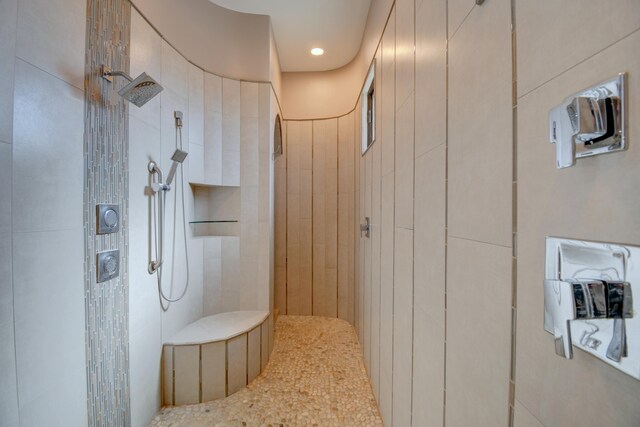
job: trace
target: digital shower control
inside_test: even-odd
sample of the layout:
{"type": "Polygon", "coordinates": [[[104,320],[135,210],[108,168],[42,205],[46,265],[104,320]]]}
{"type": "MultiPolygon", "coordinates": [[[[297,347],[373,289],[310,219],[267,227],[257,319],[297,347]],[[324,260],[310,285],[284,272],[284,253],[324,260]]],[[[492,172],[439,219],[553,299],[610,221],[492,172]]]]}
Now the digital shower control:
{"type": "Polygon", "coordinates": [[[107,234],[114,233],[119,231],[120,220],[119,209],[119,205],[105,204],[99,204],[97,207],[97,234],[107,234]]]}
{"type": "Polygon", "coordinates": [[[113,279],[119,275],[119,250],[112,250],[110,251],[99,252],[97,255],[97,282],[99,283],[107,281],[113,279]]]}

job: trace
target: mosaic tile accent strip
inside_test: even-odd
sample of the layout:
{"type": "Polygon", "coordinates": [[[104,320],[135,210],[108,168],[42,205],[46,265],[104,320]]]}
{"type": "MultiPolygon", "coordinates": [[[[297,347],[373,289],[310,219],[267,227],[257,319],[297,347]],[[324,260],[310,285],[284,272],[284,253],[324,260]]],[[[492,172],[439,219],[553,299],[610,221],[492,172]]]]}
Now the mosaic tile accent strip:
{"type": "Polygon", "coordinates": [[[85,233],[85,288],[86,348],[88,399],[88,426],[130,426],[128,322],[128,150],[128,104],[116,91],[127,81],[117,77],[112,84],[101,78],[101,65],[105,64],[115,70],[129,71],[129,63],[131,6],[127,0],[88,0],[85,78],[85,141],[84,145],[85,163],[84,213],[85,233]],[[96,207],[98,203],[120,204],[120,230],[116,234],[96,235],[96,207]],[[97,284],[96,255],[99,251],[120,249],[120,277],[97,284]]]}
{"type": "Polygon", "coordinates": [[[264,372],[245,388],[226,398],[200,404],[165,408],[160,413],[151,423],[152,427],[171,426],[191,427],[228,426],[341,426],[382,426],[383,422],[365,368],[361,350],[353,327],[342,319],[313,316],[281,316],[277,320],[275,341],[271,358],[264,372]]]}

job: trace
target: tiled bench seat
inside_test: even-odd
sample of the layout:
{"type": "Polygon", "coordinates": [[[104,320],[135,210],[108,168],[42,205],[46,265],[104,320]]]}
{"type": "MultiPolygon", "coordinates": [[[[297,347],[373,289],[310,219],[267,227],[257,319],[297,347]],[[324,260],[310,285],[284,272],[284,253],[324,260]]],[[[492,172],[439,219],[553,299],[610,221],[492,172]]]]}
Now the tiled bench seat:
{"type": "Polygon", "coordinates": [[[165,405],[176,405],[200,403],[228,396],[243,388],[263,371],[269,359],[269,311],[235,311],[205,317],[187,326],[163,344],[163,401],[165,405]]]}

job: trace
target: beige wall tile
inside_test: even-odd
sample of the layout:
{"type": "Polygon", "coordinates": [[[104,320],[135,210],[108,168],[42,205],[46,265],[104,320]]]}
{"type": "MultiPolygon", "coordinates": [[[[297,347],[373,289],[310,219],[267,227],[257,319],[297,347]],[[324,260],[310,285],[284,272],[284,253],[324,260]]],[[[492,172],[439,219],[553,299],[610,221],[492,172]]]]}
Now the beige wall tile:
{"type": "Polygon", "coordinates": [[[240,92],[240,81],[224,78],[222,80],[222,129],[223,141],[222,139],[223,150],[240,151],[240,115],[241,111],[240,92]]]}
{"type": "Polygon", "coordinates": [[[247,377],[249,383],[255,379],[261,372],[261,353],[262,349],[261,344],[261,327],[259,326],[248,332],[248,349],[247,353],[248,357],[247,364],[247,377]]]}
{"type": "Polygon", "coordinates": [[[394,170],[395,138],[395,68],[395,7],[391,13],[389,19],[382,41],[382,47],[381,88],[379,100],[381,112],[380,129],[380,134],[381,140],[376,143],[382,144],[382,175],[385,175],[394,170]]]}
{"type": "Polygon", "coordinates": [[[0,5],[0,55],[3,59],[0,64],[0,141],[7,143],[12,143],[13,128],[13,99],[15,67],[16,30],[17,22],[17,18],[18,0],[5,0],[0,5]]]}
{"type": "Polygon", "coordinates": [[[162,403],[165,405],[173,405],[174,374],[173,373],[173,346],[163,346],[162,355],[162,372],[163,392],[162,403]]]}
{"type": "Polygon", "coordinates": [[[381,249],[380,268],[381,272],[380,307],[380,342],[385,344],[380,347],[380,387],[379,404],[384,421],[389,424],[392,420],[392,388],[393,368],[392,364],[393,352],[393,346],[388,344],[393,342],[393,299],[394,291],[393,287],[394,277],[394,173],[382,176],[381,197],[381,219],[380,223],[381,249]]]}
{"type": "Polygon", "coordinates": [[[194,345],[192,346],[175,346],[173,359],[174,365],[175,404],[179,405],[197,403],[200,401],[200,345],[194,345]]]}
{"type": "Polygon", "coordinates": [[[446,217],[446,146],[442,145],[430,152],[416,159],[416,184],[415,207],[414,275],[413,388],[413,409],[412,424],[416,426],[435,425],[443,425],[445,361],[444,356],[445,328],[445,249],[446,217]]]}
{"type": "Polygon", "coordinates": [[[204,74],[203,70],[189,62],[188,67],[188,86],[189,90],[188,97],[189,110],[188,114],[189,138],[189,142],[200,145],[204,145],[204,74]]]}
{"type": "MultiPolygon", "coordinates": [[[[635,54],[640,48],[640,33],[635,33],[518,100],[518,256],[517,397],[543,425],[567,424],[633,426],[640,420],[640,383],[603,362],[579,350],[575,351],[573,360],[567,361],[555,355],[552,336],[542,329],[544,303],[541,291],[544,267],[544,236],[562,236],[579,239],[640,244],[640,222],[636,213],[640,207],[637,197],[629,197],[637,193],[640,171],[637,166],[640,159],[640,147],[631,143],[628,151],[581,159],[571,168],[560,170],[555,169],[555,148],[548,144],[547,112],[565,97],[594,83],[614,76],[624,69],[632,76],[640,73],[640,62],[635,54]],[[587,389],[602,391],[595,394],[587,389]],[[608,221],[602,222],[603,214],[608,221]]],[[[629,117],[633,117],[640,108],[640,82],[629,77],[628,84],[629,117]]],[[[640,122],[629,120],[629,141],[635,140],[640,133],[640,122]]]]}
{"type": "Polygon", "coordinates": [[[395,234],[394,256],[393,327],[393,413],[392,417],[393,425],[406,426],[411,424],[412,386],[412,365],[413,357],[412,353],[413,331],[413,269],[414,265],[413,254],[414,235],[412,230],[395,227],[395,234]]]}
{"type": "Polygon", "coordinates": [[[241,141],[240,186],[255,186],[259,185],[259,151],[258,118],[252,117],[241,117],[241,141]]]}
{"type": "Polygon", "coordinates": [[[446,141],[446,13],[446,0],[429,0],[421,2],[421,6],[416,12],[416,21],[415,112],[415,153],[416,157],[435,148],[446,141]]]}
{"type": "Polygon", "coordinates": [[[395,53],[396,63],[396,102],[397,108],[400,108],[414,90],[415,45],[415,19],[414,0],[396,0],[396,49],[395,53]]]}
{"type": "Polygon", "coordinates": [[[520,402],[516,400],[514,410],[514,421],[513,423],[514,427],[544,427],[520,402]]]}
{"type": "Polygon", "coordinates": [[[371,361],[369,375],[371,379],[375,397],[379,396],[379,382],[380,348],[381,343],[380,338],[380,299],[381,273],[380,268],[381,240],[380,228],[381,206],[381,148],[380,144],[375,144],[371,149],[372,160],[371,215],[371,255],[372,259],[371,266],[371,329],[370,336],[371,346],[370,355],[371,361]]]}
{"type": "MultiPolygon", "coordinates": [[[[10,232],[0,232],[0,251],[4,254],[0,264],[0,338],[3,344],[0,350],[0,361],[2,368],[2,380],[3,386],[0,392],[0,410],[3,415],[3,421],[10,425],[18,425],[18,399],[14,326],[14,316],[13,303],[14,299],[12,277],[12,236],[10,232]]],[[[7,144],[1,143],[0,148],[7,144]]],[[[1,155],[5,155],[3,151],[0,151],[1,155]]]]}
{"type": "Polygon", "coordinates": [[[188,170],[187,179],[191,182],[196,182],[200,183],[205,182],[204,175],[204,146],[193,143],[188,143],[188,150],[189,154],[187,158],[187,164],[188,170]]]}
{"type": "Polygon", "coordinates": [[[412,94],[398,110],[396,118],[395,171],[395,226],[410,229],[413,229],[413,208],[414,186],[414,100],[412,94]]]}
{"type": "Polygon", "coordinates": [[[475,7],[474,2],[463,0],[447,0],[448,14],[448,29],[449,33],[448,35],[450,39],[453,38],[465,19],[466,19],[471,10],[475,7]]]}
{"type": "MultiPolygon", "coordinates": [[[[138,12],[132,9],[131,20],[130,53],[130,74],[135,77],[145,72],[162,84],[162,38],[146,21],[138,12]]],[[[142,107],[130,106],[129,111],[131,116],[139,118],[157,129],[160,129],[160,96],[156,96],[149,101],[142,107]]]]}
{"type": "Polygon", "coordinates": [[[13,157],[13,198],[12,202],[14,231],[25,231],[66,229],[82,227],[83,221],[82,215],[84,159],[82,150],[83,138],[84,100],[82,91],[18,59],[16,63],[13,157]],[[45,205],[47,214],[42,216],[42,209],[45,205]],[[45,173],[35,173],[35,171],[48,171],[45,173]]]}
{"type": "Polygon", "coordinates": [[[241,155],[240,151],[230,150],[222,150],[222,185],[239,186],[241,178],[241,155]]]}
{"type": "Polygon", "coordinates": [[[247,383],[247,334],[243,334],[227,341],[227,394],[230,395],[244,388],[247,383]]]}
{"type": "Polygon", "coordinates": [[[447,425],[455,426],[476,425],[503,425],[507,423],[508,411],[511,335],[511,249],[498,246],[450,237],[448,241],[447,264],[447,318],[446,385],[447,395],[445,419],[447,425]]]}
{"type": "Polygon", "coordinates": [[[183,96],[188,96],[188,63],[186,59],[164,39],[162,41],[162,79],[161,84],[165,89],[169,89],[183,96]]]}
{"type": "MultiPolygon", "coordinates": [[[[370,361],[371,345],[371,317],[372,307],[371,303],[372,293],[372,265],[374,261],[372,257],[372,245],[371,238],[362,237],[363,253],[364,258],[362,276],[363,274],[363,321],[362,325],[363,329],[363,340],[361,344],[363,348],[365,366],[370,373],[371,371],[370,361]]],[[[371,149],[363,157],[364,161],[363,163],[365,180],[362,184],[362,189],[364,190],[363,223],[365,218],[371,218],[372,204],[372,174],[373,154],[371,149]]]]}
{"type": "Polygon", "coordinates": [[[268,363],[270,356],[269,348],[270,336],[270,330],[269,326],[270,320],[268,317],[261,326],[261,371],[264,371],[268,363]]]}
{"type": "Polygon", "coordinates": [[[222,118],[222,78],[206,72],[204,74],[204,136],[204,170],[206,183],[215,184],[222,184],[223,159],[222,144],[222,129],[223,125],[222,118]]]}
{"type": "Polygon", "coordinates": [[[449,117],[448,121],[449,141],[449,223],[449,233],[454,236],[507,246],[512,244],[512,141],[510,9],[508,2],[487,2],[481,6],[474,9],[449,45],[449,117]]]}
{"type": "Polygon", "coordinates": [[[247,82],[244,81],[240,83],[241,107],[241,117],[251,117],[258,118],[259,114],[259,83],[247,82]]]}
{"type": "Polygon", "coordinates": [[[616,2],[614,8],[610,3],[593,0],[586,1],[572,0],[559,3],[549,0],[533,2],[518,0],[515,7],[517,27],[518,95],[525,94],[563,72],[640,28],[640,3],[634,0],[624,0],[616,2]],[[562,43],[561,40],[571,40],[571,43],[562,43]],[[582,25],[589,22],[598,25],[582,25]]]}
{"type": "Polygon", "coordinates": [[[223,79],[217,75],[206,72],[204,74],[205,107],[206,108],[211,111],[221,113],[223,112],[222,103],[223,102],[222,95],[223,85],[222,87],[223,79]]]}
{"type": "Polygon", "coordinates": [[[218,342],[209,344],[202,345],[201,355],[202,377],[202,401],[204,402],[225,397],[226,379],[226,346],[225,342],[218,342]]]}
{"type": "Polygon", "coordinates": [[[16,56],[79,89],[84,90],[86,19],[86,2],[78,0],[20,0],[17,18],[16,56]]]}

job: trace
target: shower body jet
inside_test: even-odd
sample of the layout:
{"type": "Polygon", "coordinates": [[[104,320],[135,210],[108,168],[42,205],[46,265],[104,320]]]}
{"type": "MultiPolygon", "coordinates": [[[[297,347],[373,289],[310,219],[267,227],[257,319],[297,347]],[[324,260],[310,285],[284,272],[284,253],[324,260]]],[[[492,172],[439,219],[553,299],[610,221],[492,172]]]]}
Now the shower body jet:
{"type": "Polygon", "coordinates": [[[163,90],[163,87],[156,81],[144,72],[134,79],[126,73],[122,71],[114,71],[103,65],[101,74],[104,79],[110,82],[113,82],[113,76],[123,77],[130,82],[118,91],[119,95],[139,107],[141,107],[163,90]]]}

